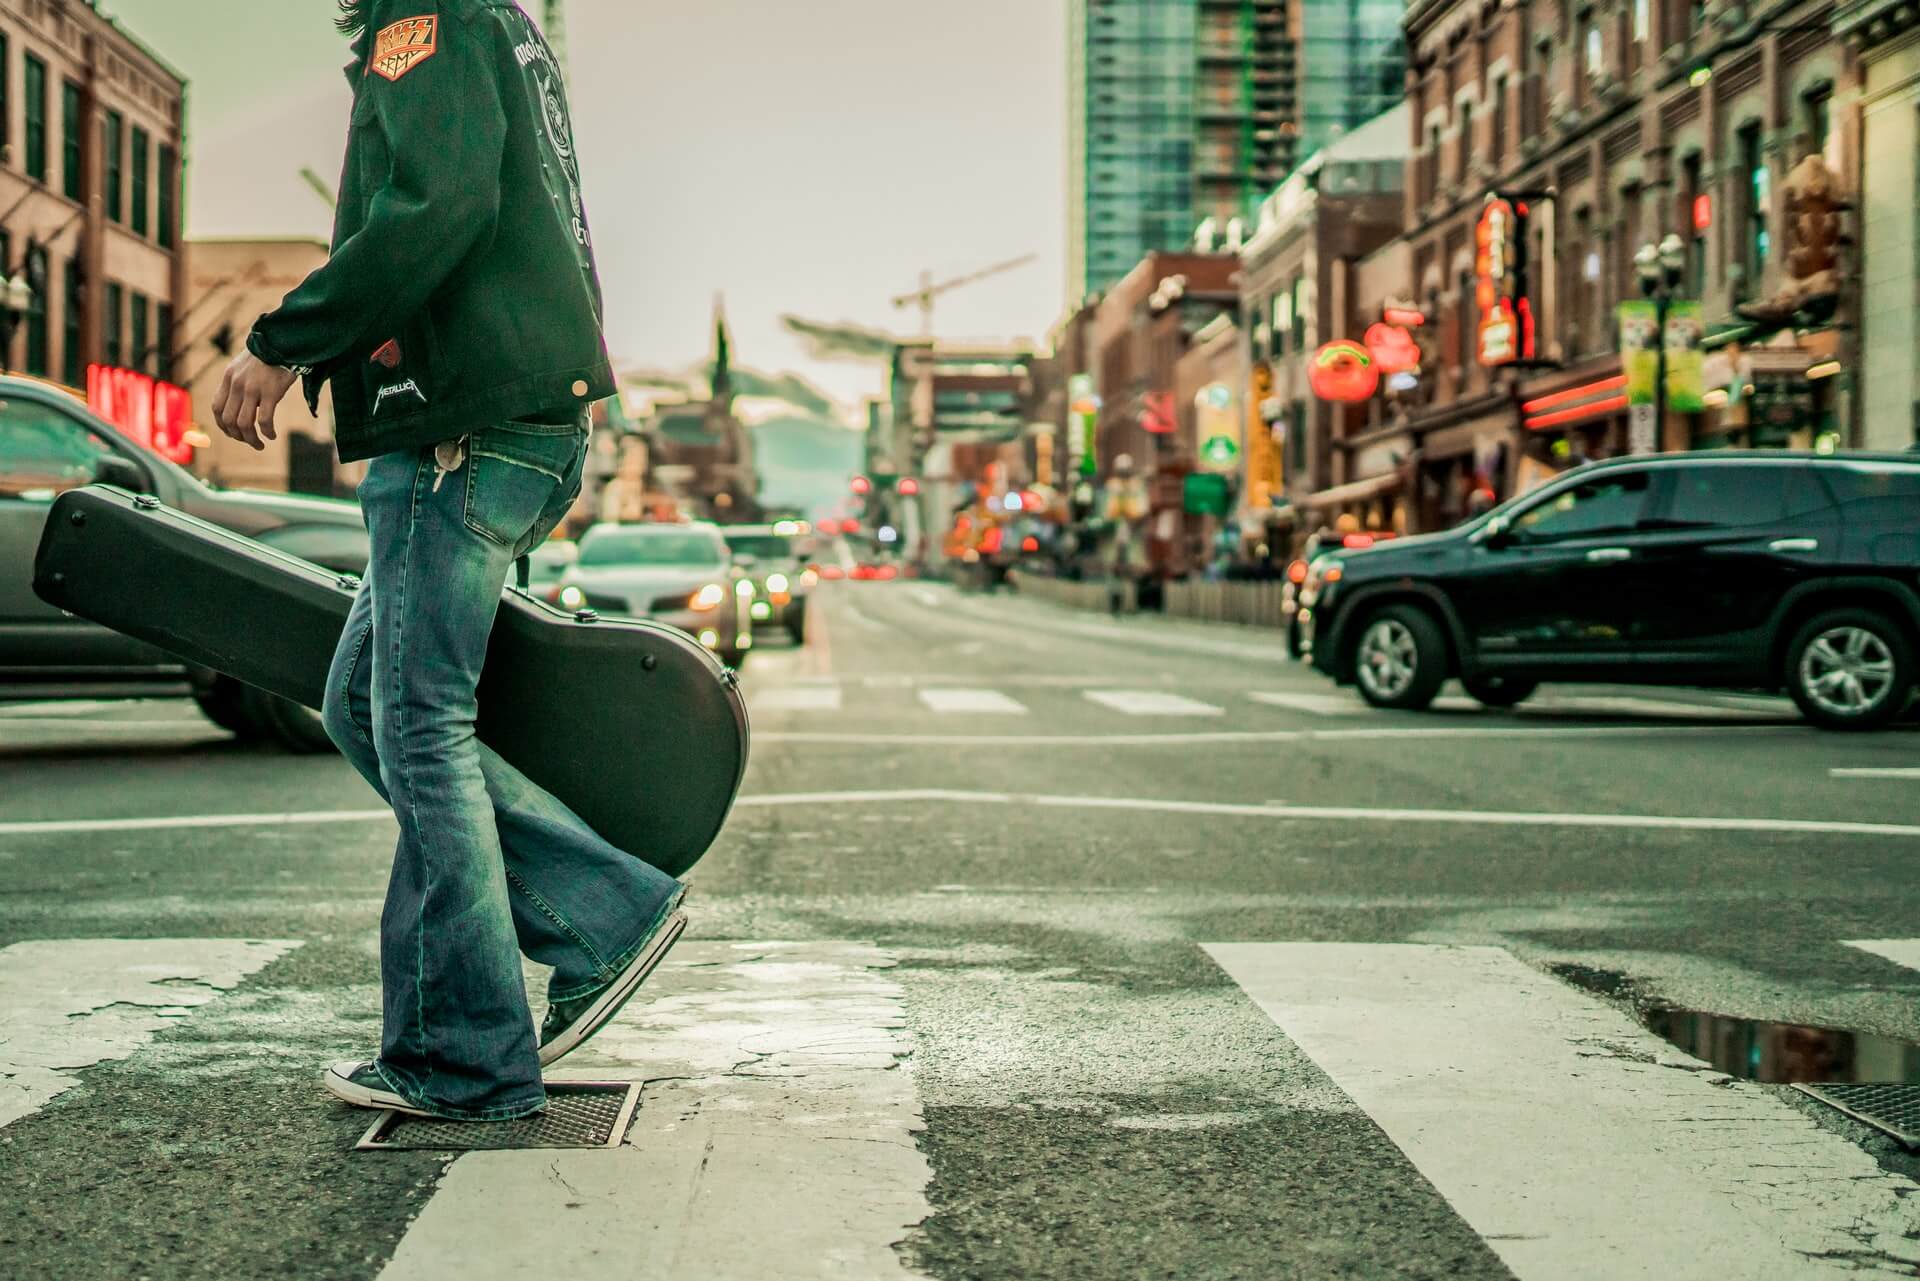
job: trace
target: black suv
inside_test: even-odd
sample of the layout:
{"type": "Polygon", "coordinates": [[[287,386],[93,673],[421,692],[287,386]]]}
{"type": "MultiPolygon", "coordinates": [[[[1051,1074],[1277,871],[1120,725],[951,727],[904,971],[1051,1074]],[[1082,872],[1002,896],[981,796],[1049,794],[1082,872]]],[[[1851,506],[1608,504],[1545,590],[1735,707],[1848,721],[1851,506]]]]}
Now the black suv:
{"type": "Polygon", "coordinates": [[[168,505],[339,572],[359,573],[367,562],[368,544],[359,509],[353,503],[288,495],[215,490],[176,465],[140,448],[69,395],[49,385],[25,379],[0,377],[0,700],[121,697],[192,693],[210,720],[245,737],[271,737],[297,750],[325,750],[330,746],[316,713],[203,670],[189,668],[164,653],[42,603],[30,588],[35,552],[53,499],[62,491],[98,480],[157,496],[168,505]]]}
{"type": "Polygon", "coordinates": [[[1626,458],[1585,465],[1454,530],[1321,557],[1311,566],[1303,597],[1303,641],[1314,666],[1381,708],[1424,709],[1450,675],[1459,677],[1471,695],[1490,706],[1515,706],[1545,681],[1611,682],[1786,690],[1811,722],[1833,729],[1871,728],[1900,716],[1914,694],[1920,638],[1920,459],[1911,454],[1812,454],[1770,451],[1626,458]]]}

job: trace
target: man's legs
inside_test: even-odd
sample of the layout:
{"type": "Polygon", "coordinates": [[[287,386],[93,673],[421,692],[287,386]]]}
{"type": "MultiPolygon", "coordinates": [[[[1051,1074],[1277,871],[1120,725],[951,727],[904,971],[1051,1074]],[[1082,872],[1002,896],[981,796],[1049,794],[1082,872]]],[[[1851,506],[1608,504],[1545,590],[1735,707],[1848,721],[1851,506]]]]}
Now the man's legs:
{"type": "Polygon", "coordinates": [[[361,493],[374,549],[367,584],[345,631],[329,683],[327,723],[345,753],[393,804],[401,832],[381,930],[386,1032],[379,1066],[391,1086],[409,1101],[441,1114],[479,1118],[524,1115],[544,1101],[516,943],[556,967],[556,992],[605,980],[646,934],[676,883],[594,837],[577,818],[481,746],[473,734],[476,683],[513,553],[551,527],[576,485],[582,449],[577,431],[500,427],[476,434],[466,468],[440,478],[429,451],[409,451],[376,459],[361,493]],[[511,839],[512,867],[501,846],[511,839]]]}

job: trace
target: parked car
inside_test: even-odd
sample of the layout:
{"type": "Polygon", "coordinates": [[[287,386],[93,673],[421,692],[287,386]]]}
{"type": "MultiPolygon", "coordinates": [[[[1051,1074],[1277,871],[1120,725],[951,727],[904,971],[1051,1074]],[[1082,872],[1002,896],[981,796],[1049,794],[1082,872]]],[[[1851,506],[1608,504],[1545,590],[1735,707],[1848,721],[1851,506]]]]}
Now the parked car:
{"type": "Polygon", "coordinates": [[[1642,457],[1587,464],[1454,530],[1316,558],[1303,589],[1303,642],[1314,666],[1380,708],[1425,708],[1450,675],[1486,705],[1513,706],[1547,681],[1614,682],[1786,690],[1810,722],[1831,729],[1875,728],[1899,716],[1914,696],[1920,640],[1920,459],[1910,454],[1810,454],[1771,451],[1642,457]]]}
{"type": "Polygon", "coordinates": [[[1312,562],[1320,556],[1337,550],[1362,550],[1397,537],[1395,533],[1385,531],[1342,533],[1326,529],[1308,536],[1300,557],[1289,563],[1281,594],[1281,611],[1287,634],[1287,650],[1289,657],[1298,660],[1304,656],[1304,645],[1299,614],[1301,594],[1312,562]]]}
{"type": "Polygon", "coordinates": [[[752,611],[753,620],[784,629],[794,644],[804,644],[808,599],[819,575],[805,565],[796,521],[783,524],[722,526],[722,531],[736,569],[756,587],[752,611]]]}
{"type": "Polygon", "coordinates": [[[218,490],[136,444],[60,388],[28,379],[0,376],[0,700],[165,696],[190,693],[211,721],[243,737],[270,737],[297,751],[320,751],[332,748],[317,713],[200,668],[190,667],[154,648],[63,612],[38,600],[30,585],[35,553],[52,501],[65,490],[100,480],[154,496],[168,505],[333,570],[358,575],[368,560],[368,544],[359,508],[350,502],[290,495],[218,490]]]}
{"type": "Polygon", "coordinates": [[[550,600],[568,610],[586,609],[659,621],[686,631],[731,666],[738,666],[753,645],[752,606],[756,589],[751,580],[737,573],[719,527],[708,522],[596,524],[581,537],[576,562],[564,570],[559,583],[547,593],[550,600]]]}
{"type": "Polygon", "coordinates": [[[545,598],[560,583],[567,568],[578,561],[578,544],[571,540],[555,538],[532,550],[529,556],[529,575],[528,592],[545,598]]]}

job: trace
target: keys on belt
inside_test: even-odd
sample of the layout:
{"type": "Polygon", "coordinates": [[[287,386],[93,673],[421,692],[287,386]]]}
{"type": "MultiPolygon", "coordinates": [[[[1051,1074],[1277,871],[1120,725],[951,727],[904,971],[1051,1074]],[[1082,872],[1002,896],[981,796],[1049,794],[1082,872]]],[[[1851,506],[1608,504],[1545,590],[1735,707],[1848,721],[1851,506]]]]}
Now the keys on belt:
{"type": "Polygon", "coordinates": [[[447,475],[458,471],[466,461],[467,453],[467,437],[463,437],[456,439],[442,442],[433,447],[436,469],[436,477],[433,487],[433,492],[437,493],[447,475]]]}

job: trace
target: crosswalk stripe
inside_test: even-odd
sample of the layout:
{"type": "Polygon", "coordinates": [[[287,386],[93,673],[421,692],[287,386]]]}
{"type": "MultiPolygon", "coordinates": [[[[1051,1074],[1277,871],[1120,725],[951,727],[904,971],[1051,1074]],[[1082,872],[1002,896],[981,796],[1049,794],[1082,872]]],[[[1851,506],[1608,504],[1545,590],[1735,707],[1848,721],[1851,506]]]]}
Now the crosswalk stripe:
{"type": "Polygon", "coordinates": [[[1920,768],[1890,767],[1881,768],[1835,768],[1830,771],[1830,776],[1839,779],[1920,780],[1920,768]]]}
{"type": "Polygon", "coordinates": [[[104,1061],[127,1058],[158,1033],[300,944],[294,942],[209,939],[92,939],[28,940],[0,949],[0,1112],[0,1127],[30,1115],[76,1083],[75,1071],[104,1061]]]}
{"type": "Polygon", "coordinates": [[[1916,1191],[1911,1180],[1882,1170],[1864,1150],[1758,1088],[1730,1081],[1649,1034],[1604,1003],[1526,967],[1502,949],[1398,944],[1207,944],[1215,961],[1388,1136],[1521,1281],[1667,1281],[1800,1278],[1877,1251],[1893,1259],[1920,1260],[1902,1198],[1916,1191]]]}
{"type": "Polygon", "coordinates": [[[1083,695],[1086,699],[1128,715],[1139,716],[1215,716],[1224,714],[1224,708],[1164,691],[1120,690],[1087,690],[1083,695]]]}
{"type": "Polygon", "coordinates": [[[1358,698],[1325,693],[1288,693],[1268,691],[1253,691],[1248,694],[1250,700],[1267,705],[1319,715],[1359,715],[1368,713],[1370,709],[1358,698]]]}
{"type": "Polygon", "coordinates": [[[1920,938],[1904,938],[1900,939],[1852,940],[1844,942],[1847,946],[1874,954],[1909,969],[1920,971],[1920,938]]]}
{"type": "Polygon", "coordinates": [[[571,1281],[647,1281],[654,1278],[908,1278],[891,1245],[932,1212],[924,1194],[933,1174],[912,1135],[924,1125],[915,1089],[900,986],[888,975],[895,957],[864,943],[682,943],[638,1000],[552,1076],[649,1082],[626,1145],[612,1151],[485,1151],[459,1157],[402,1240],[380,1281],[511,1281],[563,1271],[571,1281]]]}
{"type": "Polygon", "coordinates": [[[750,691],[747,700],[749,709],[797,711],[839,711],[842,704],[842,690],[838,685],[815,684],[783,686],[750,691]]]}
{"type": "Polygon", "coordinates": [[[1029,710],[1020,702],[997,690],[969,688],[923,688],[918,691],[919,700],[935,713],[1004,714],[1023,715],[1029,710]]]}

